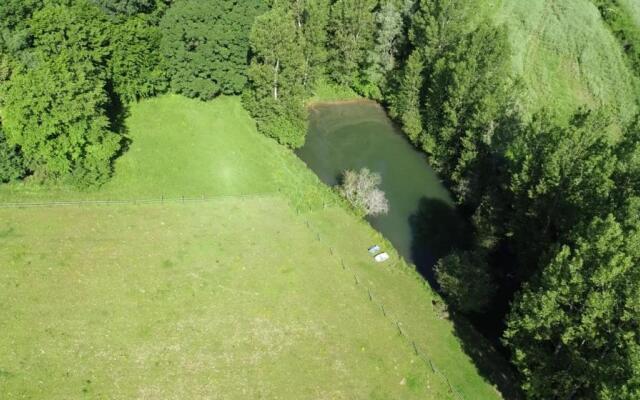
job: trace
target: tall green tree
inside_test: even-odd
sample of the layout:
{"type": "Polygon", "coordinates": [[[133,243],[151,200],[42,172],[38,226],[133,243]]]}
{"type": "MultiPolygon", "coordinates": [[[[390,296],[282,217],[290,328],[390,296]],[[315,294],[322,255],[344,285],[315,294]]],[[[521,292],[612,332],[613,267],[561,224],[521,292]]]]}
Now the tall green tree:
{"type": "Polygon", "coordinates": [[[420,140],[424,136],[423,127],[423,95],[425,62],[423,58],[423,52],[419,50],[414,50],[409,56],[401,72],[401,76],[393,92],[388,97],[390,101],[390,112],[391,116],[399,120],[403,130],[414,144],[420,144],[420,140]]]}
{"type": "Polygon", "coordinates": [[[557,246],[539,278],[525,288],[516,300],[508,320],[505,340],[513,352],[513,361],[523,376],[525,390],[531,399],[630,399],[640,397],[640,285],[640,269],[636,268],[640,260],[640,226],[626,226],[611,216],[604,219],[597,218],[589,224],[576,230],[565,245],[557,246]]]}
{"type": "Polygon", "coordinates": [[[477,312],[484,311],[492,299],[496,289],[484,254],[473,251],[454,251],[453,253],[439,260],[435,268],[436,278],[441,289],[451,304],[461,312],[477,312]]]}
{"type": "Polygon", "coordinates": [[[326,71],[326,64],[328,57],[328,51],[327,47],[328,37],[328,27],[330,15],[330,0],[307,0],[306,3],[304,24],[303,31],[304,36],[305,76],[303,82],[306,89],[313,87],[314,83],[324,75],[326,71]]]}
{"type": "Polygon", "coordinates": [[[430,72],[427,78],[423,109],[425,129],[418,140],[422,147],[428,154],[435,168],[450,180],[460,202],[476,203],[485,178],[482,173],[487,170],[483,164],[491,157],[495,133],[500,130],[503,117],[508,114],[512,103],[510,73],[510,51],[505,28],[497,28],[483,22],[475,31],[462,37],[458,43],[442,53],[428,69],[430,72]]]}
{"type": "Polygon", "coordinates": [[[83,186],[103,183],[111,175],[111,163],[120,148],[121,137],[109,131],[109,120],[107,116],[108,98],[102,73],[88,60],[79,60],[73,51],[63,50],[53,58],[43,54],[37,67],[15,73],[10,83],[5,99],[5,113],[4,125],[9,143],[20,146],[28,167],[36,176],[46,179],[65,179],[83,186]]]}
{"type": "Polygon", "coordinates": [[[367,74],[367,81],[378,89],[373,88],[371,95],[375,98],[382,98],[382,90],[386,89],[388,75],[396,66],[396,57],[399,51],[398,47],[401,42],[400,38],[403,28],[403,16],[399,5],[395,2],[391,0],[385,0],[380,6],[375,15],[376,34],[375,35],[375,45],[369,51],[369,64],[367,74]]]}
{"type": "Polygon", "coordinates": [[[298,147],[303,144],[306,131],[306,114],[303,106],[305,71],[304,36],[299,28],[294,10],[288,4],[276,4],[270,11],[257,18],[252,29],[251,36],[252,60],[248,70],[249,86],[244,97],[245,104],[257,121],[259,130],[268,136],[275,138],[281,143],[291,147],[298,147]]]}
{"type": "Polygon", "coordinates": [[[105,67],[110,57],[109,40],[110,26],[104,14],[94,6],[84,1],[78,1],[68,5],[64,3],[48,3],[28,20],[28,27],[31,40],[31,62],[17,66],[13,72],[4,97],[5,106],[3,123],[9,145],[20,147],[28,168],[38,177],[48,179],[64,179],[80,185],[100,184],[108,178],[111,172],[111,163],[120,147],[120,136],[109,131],[110,123],[108,118],[109,98],[107,89],[108,71],[105,67]]]}
{"type": "Polygon", "coordinates": [[[617,158],[616,170],[614,177],[615,185],[616,205],[619,206],[625,203],[628,199],[636,196],[640,196],[640,118],[637,118],[635,122],[627,129],[622,139],[616,146],[615,151],[617,158]]]}
{"type": "Polygon", "coordinates": [[[609,120],[604,113],[591,113],[582,111],[577,113],[567,127],[559,126],[547,115],[537,115],[526,128],[514,136],[506,151],[506,157],[509,180],[509,202],[511,206],[507,212],[507,225],[515,238],[516,246],[521,262],[525,267],[523,274],[531,273],[536,267],[540,254],[557,240],[564,237],[579,223],[599,215],[606,215],[610,202],[610,195],[614,186],[613,176],[616,164],[616,159],[611,145],[605,135],[609,120]]]}
{"type": "Polygon", "coordinates": [[[234,0],[182,0],[176,2],[165,14],[160,23],[162,34],[161,49],[165,62],[166,69],[170,79],[170,86],[173,91],[191,97],[203,99],[210,99],[220,94],[237,94],[241,92],[247,80],[246,67],[249,49],[249,33],[255,17],[264,11],[263,1],[259,0],[238,1],[234,0]]]}
{"type": "Polygon", "coordinates": [[[377,5],[378,0],[337,0],[332,4],[329,28],[329,45],[330,53],[328,71],[331,78],[339,84],[349,86],[366,95],[372,89],[368,85],[366,73],[370,64],[369,53],[375,46],[375,31],[376,27],[374,10],[377,5]]]}
{"type": "Polygon", "coordinates": [[[167,85],[165,74],[161,67],[161,57],[159,49],[161,37],[160,30],[147,19],[139,18],[131,18],[120,24],[113,25],[111,29],[110,55],[108,63],[109,74],[113,89],[122,100],[129,102],[154,95],[165,90],[167,85]]]}

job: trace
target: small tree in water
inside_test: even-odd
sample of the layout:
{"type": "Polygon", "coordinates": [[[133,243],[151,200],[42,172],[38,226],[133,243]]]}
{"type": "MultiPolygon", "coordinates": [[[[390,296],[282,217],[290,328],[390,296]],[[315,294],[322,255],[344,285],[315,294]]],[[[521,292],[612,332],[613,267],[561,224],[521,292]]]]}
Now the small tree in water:
{"type": "Polygon", "coordinates": [[[363,211],[366,215],[370,215],[374,216],[388,213],[389,207],[388,201],[384,192],[378,188],[382,181],[381,176],[377,173],[372,172],[365,167],[358,171],[346,170],[343,174],[342,184],[339,189],[340,193],[356,208],[363,211]]]}

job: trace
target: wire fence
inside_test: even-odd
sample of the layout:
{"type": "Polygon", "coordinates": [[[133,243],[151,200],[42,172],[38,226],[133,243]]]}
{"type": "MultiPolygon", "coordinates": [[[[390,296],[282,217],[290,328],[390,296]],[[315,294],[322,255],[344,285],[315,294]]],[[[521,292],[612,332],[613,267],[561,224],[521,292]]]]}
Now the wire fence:
{"type": "MultiPolygon", "coordinates": [[[[265,198],[274,196],[273,192],[263,194],[235,195],[226,195],[210,196],[202,195],[198,197],[188,196],[166,197],[162,194],[159,198],[104,200],[76,200],[29,202],[8,202],[0,203],[0,209],[14,208],[60,207],[98,205],[106,206],[115,205],[132,205],[178,203],[198,203],[218,201],[227,198],[265,198]]],[[[339,259],[339,266],[346,273],[351,274],[355,286],[363,288],[370,302],[379,309],[383,317],[393,324],[407,345],[415,354],[435,374],[444,380],[451,394],[458,400],[465,400],[462,394],[451,383],[447,376],[440,370],[424,350],[420,349],[416,342],[409,337],[402,327],[402,322],[393,316],[383,302],[378,299],[372,291],[359,276],[330,245],[327,245],[329,254],[333,257],[339,259]]],[[[323,243],[320,233],[312,227],[308,220],[305,220],[306,225],[318,242],[323,243]]]]}
{"type": "Polygon", "coordinates": [[[245,198],[268,198],[276,195],[273,193],[259,193],[255,194],[235,195],[224,195],[208,196],[204,195],[198,196],[187,196],[167,197],[163,195],[157,198],[136,199],[92,200],[69,200],[25,202],[6,202],[0,203],[0,208],[26,208],[49,207],[84,206],[95,205],[102,205],[106,206],[113,205],[131,205],[154,204],[177,203],[195,203],[219,201],[224,199],[245,198]]]}
{"type": "Polygon", "coordinates": [[[357,272],[352,269],[336,251],[332,246],[326,244],[322,241],[320,233],[313,228],[308,220],[304,220],[306,225],[318,242],[326,245],[331,256],[339,260],[338,266],[346,273],[351,275],[355,286],[363,288],[370,302],[376,306],[380,311],[383,317],[393,324],[399,335],[414,353],[433,373],[441,378],[446,384],[449,391],[453,397],[459,400],[466,400],[461,392],[453,385],[445,374],[437,367],[435,363],[424,350],[420,349],[416,342],[410,338],[402,327],[403,325],[401,321],[393,316],[385,306],[383,302],[378,299],[371,290],[360,277],[357,272]]]}

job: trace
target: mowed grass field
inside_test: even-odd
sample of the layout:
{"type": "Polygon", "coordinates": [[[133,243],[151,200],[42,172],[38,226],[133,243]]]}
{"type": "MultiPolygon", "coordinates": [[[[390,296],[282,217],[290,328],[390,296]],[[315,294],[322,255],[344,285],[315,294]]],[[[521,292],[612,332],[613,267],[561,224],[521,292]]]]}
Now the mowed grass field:
{"type": "MultiPolygon", "coordinates": [[[[526,109],[532,113],[544,107],[566,119],[577,107],[584,106],[592,108],[601,106],[608,107],[616,113],[624,124],[631,122],[638,109],[637,103],[638,87],[634,76],[626,61],[621,47],[602,19],[597,9],[590,0],[502,0],[501,4],[493,8],[495,21],[508,27],[513,53],[513,66],[515,75],[521,78],[527,90],[524,100],[526,109]]],[[[640,6],[628,7],[638,12],[640,6]]]]}
{"type": "Polygon", "coordinates": [[[478,337],[459,339],[460,328],[441,316],[431,303],[437,298],[422,280],[394,254],[387,264],[374,264],[366,250],[372,244],[386,242],[371,228],[338,205],[338,201],[294,155],[258,133],[237,98],[221,98],[209,104],[170,95],[135,105],[127,122],[130,150],[117,162],[115,179],[99,190],[80,193],[68,188],[41,188],[28,184],[0,187],[0,202],[93,199],[134,199],[205,197],[204,201],[18,208],[0,208],[0,399],[36,398],[49,399],[450,399],[495,399],[501,396],[484,375],[509,387],[509,374],[488,344],[478,337]],[[467,352],[487,363],[481,373],[467,352]],[[459,394],[451,392],[444,375],[459,394]],[[442,373],[434,372],[426,358],[442,373]]]}

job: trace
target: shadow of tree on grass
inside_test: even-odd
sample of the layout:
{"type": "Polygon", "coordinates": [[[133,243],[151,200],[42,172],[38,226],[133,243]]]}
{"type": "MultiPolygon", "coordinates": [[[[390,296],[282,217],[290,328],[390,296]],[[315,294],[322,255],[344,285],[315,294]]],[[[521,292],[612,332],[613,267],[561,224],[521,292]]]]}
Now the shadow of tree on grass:
{"type": "MultiPolygon", "coordinates": [[[[408,218],[412,233],[411,258],[419,272],[438,291],[439,286],[435,278],[434,267],[439,259],[451,253],[454,249],[467,250],[471,248],[473,243],[473,228],[470,222],[464,219],[453,206],[437,199],[422,198],[419,203],[418,210],[408,218]]],[[[449,319],[454,323],[454,329],[464,351],[473,361],[481,376],[496,387],[505,399],[519,399],[523,398],[518,385],[518,380],[514,371],[503,353],[499,351],[498,330],[494,325],[502,326],[502,321],[497,321],[489,315],[480,314],[467,316],[451,311],[449,319]],[[479,332],[487,334],[487,338],[479,332]],[[484,325],[488,330],[482,329],[484,325]]]]}

